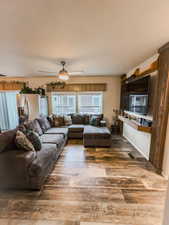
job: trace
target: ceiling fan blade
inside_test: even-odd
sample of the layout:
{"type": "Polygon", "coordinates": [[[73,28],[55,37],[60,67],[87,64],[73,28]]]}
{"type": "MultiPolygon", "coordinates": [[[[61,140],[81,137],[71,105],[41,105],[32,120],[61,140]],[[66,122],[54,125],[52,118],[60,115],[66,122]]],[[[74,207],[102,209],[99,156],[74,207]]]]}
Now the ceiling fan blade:
{"type": "Polygon", "coordinates": [[[0,77],[6,77],[8,75],[3,74],[0,74],[0,77]]]}
{"type": "Polygon", "coordinates": [[[38,70],[38,72],[43,73],[55,73],[55,74],[59,72],[54,71],[50,71],[38,70]]]}
{"type": "Polygon", "coordinates": [[[83,71],[70,71],[69,74],[72,75],[76,75],[83,74],[85,72],[83,71]]]}

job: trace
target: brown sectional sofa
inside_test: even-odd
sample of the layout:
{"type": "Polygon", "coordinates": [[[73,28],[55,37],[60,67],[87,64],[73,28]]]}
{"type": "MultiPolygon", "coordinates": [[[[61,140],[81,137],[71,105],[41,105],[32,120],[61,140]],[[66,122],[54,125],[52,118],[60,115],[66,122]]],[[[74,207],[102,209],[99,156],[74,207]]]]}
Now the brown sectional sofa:
{"type": "Polygon", "coordinates": [[[103,116],[102,114],[98,115],[94,115],[101,119],[98,125],[99,126],[96,126],[90,125],[90,119],[91,115],[81,115],[77,114],[76,116],[75,113],[72,117],[72,126],[71,124],[68,128],[68,138],[76,138],[83,139],[83,143],[85,147],[110,147],[111,145],[111,134],[108,128],[106,127],[102,127],[100,126],[100,122],[103,121],[103,116]]]}
{"type": "Polygon", "coordinates": [[[27,189],[40,189],[46,178],[52,170],[54,166],[56,161],[59,157],[67,141],[68,135],[68,128],[53,128],[48,129],[45,133],[41,132],[40,128],[36,129],[37,127],[37,120],[35,120],[30,122],[30,124],[25,124],[29,127],[31,123],[31,128],[41,134],[42,147],[40,151],[35,152],[18,150],[15,144],[15,138],[17,129],[8,131],[0,134],[0,170],[0,188],[27,189]],[[53,132],[49,135],[48,132],[53,132]]]}
{"type": "Polygon", "coordinates": [[[35,152],[18,150],[15,144],[15,138],[17,129],[8,131],[1,134],[0,135],[0,188],[27,189],[40,189],[46,178],[52,170],[54,166],[56,161],[59,157],[69,137],[70,138],[83,138],[83,142],[86,147],[103,147],[103,146],[107,147],[111,146],[111,135],[109,130],[105,127],[97,127],[90,125],[88,121],[85,120],[81,121],[79,114],[77,119],[72,120],[73,124],[69,126],[59,127],[51,127],[50,125],[46,126],[39,118],[24,124],[24,127],[36,131],[39,135],[42,143],[42,147],[40,151],[35,152]]]}

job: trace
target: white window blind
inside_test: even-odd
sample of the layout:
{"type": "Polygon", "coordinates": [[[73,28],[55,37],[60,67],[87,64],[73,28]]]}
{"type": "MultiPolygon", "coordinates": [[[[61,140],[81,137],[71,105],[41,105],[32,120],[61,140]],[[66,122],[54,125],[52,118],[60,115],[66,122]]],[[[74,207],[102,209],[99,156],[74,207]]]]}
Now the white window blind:
{"type": "Polygon", "coordinates": [[[72,113],[91,114],[98,114],[102,113],[102,93],[93,92],[91,93],[57,93],[53,94],[52,99],[53,113],[56,114],[68,114],[72,113]]]}
{"type": "Polygon", "coordinates": [[[13,129],[17,127],[19,121],[18,118],[17,104],[16,97],[17,92],[0,92],[0,128],[3,130],[13,129]]]}
{"type": "Polygon", "coordinates": [[[98,114],[102,113],[102,94],[92,93],[93,94],[89,93],[91,94],[79,94],[78,97],[78,112],[81,113],[86,114],[84,113],[89,114],[98,114]]]}
{"type": "Polygon", "coordinates": [[[52,99],[53,109],[53,113],[56,114],[68,114],[75,113],[76,111],[76,95],[74,94],[56,94],[54,95],[53,95],[52,99]]]}

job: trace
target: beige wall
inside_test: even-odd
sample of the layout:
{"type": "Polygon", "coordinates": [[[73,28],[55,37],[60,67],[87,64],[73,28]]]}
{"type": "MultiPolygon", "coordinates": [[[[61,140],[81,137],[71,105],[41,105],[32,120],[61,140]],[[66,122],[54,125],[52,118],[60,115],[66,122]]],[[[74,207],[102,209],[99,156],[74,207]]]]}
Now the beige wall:
{"type": "MultiPolygon", "coordinates": [[[[103,105],[103,112],[105,116],[106,119],[108,120],[109,124],[112,122],[113,110],[113,108],[119,108],[120,102],[120,85],[121,87],[120,81],[120,77],[116,76],[78,76],[80,77],[75,76],[73,77],[71,77],[67,83],[107,83],[107,90],[108,91],[104,92],[103,105]]],[[[50,77],[36,77],[26,78],[21,77],[17,78],[1,78],[0,80],[16,80],[29,82],[29,86],[33,88],[36,88],[40,86],[44,85],[53,81],[56,81],[56,78],[50,77]]],[[[50,108],[49,106],[49,111],[50,111],[51,106],[50,108]]],[[[50,93],[49,96],[50,98],[50,93]]],[[[50,106],[51,104],[48,105],[50,106]]]]}

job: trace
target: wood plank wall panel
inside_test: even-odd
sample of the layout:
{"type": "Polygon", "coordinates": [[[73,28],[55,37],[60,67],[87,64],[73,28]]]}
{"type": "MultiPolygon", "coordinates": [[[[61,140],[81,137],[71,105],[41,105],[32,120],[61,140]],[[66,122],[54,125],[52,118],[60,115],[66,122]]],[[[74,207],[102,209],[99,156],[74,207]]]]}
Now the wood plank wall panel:
{"type": "Polygon", "coordinates": [[[153,119],[152,134],[151,144],[150,155],[150,160],[160,174],[162,171],[162,166],[164,154],[164,150],[166,135],[167,124],[168,120],[169,106],[169,44],[168,42],[165,46],[159,49],[160,56],[159,57],[159,71],[157,79],[157,84],[154,107],[153,110],[153,115],[154,121],[153,119]]]}
{"type": "Polygon", "coordinates": [[[54,87],[50,85],[47,85],[47,91],[50,92],[82,92],[99,91],[106,91],[107,89],[107,84],[105,83],[96,83],[94,84],[90,83],[84,84],[86,83],[81,83],[77,84],[66,84],[64,88],[60,88],[56,87],[58,86],[54,87]]]}
{"type": "Polygon", "coordinates": [[[0,91],[15,90],[20,90],[24,87],[25,83],[24,82],[14,81],[10,81],[12,82],[8,81],[10,82],[4,81],[0,81],[0,91]]]}

